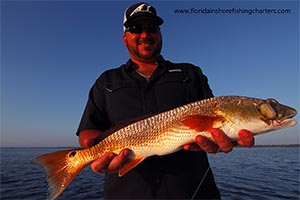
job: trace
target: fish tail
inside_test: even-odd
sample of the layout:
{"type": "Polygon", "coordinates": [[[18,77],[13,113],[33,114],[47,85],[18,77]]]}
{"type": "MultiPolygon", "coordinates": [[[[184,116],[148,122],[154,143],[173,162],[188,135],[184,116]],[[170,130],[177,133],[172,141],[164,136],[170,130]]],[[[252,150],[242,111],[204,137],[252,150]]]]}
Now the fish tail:
{"type": "Polygon", "coordinates": [[[39,156],[33,160],[33,162],[40,165],[44,167],[47,174],[48,190],[48,195],[47,199],[52,200],[59,196],[74,178],[88,163],[82,162],[78,162],[78,159],[75,158],[76,152],[77,154],[78,149],[74,149],[72,150],[65,150],[47,154],[39,156]]]}

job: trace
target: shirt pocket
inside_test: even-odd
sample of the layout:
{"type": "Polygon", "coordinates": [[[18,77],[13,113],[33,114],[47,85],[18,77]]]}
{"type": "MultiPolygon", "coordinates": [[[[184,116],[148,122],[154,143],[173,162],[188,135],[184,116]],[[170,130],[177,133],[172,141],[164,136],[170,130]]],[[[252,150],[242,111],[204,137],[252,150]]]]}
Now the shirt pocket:
{"type": "Polygon", "coordinates": [[[140,86],[136,83],[129,81],[116,81],[118,82],[106,83],[105,82],[104,91],[105,89],[106,111],[111,121],[111,123],[115,125],[139,116],[142,110],[141,101],[141,91],[140,86]]]}
{"type": "Polygon", "coordinates": [[[173,74],[168,74],[163,80],[159,81],[155,89],[156,91],[158,105],[162,111],[173,109],[173,108],[181,106],[190,102],[190,93],[191,79],[188,75],[181,73],[171,73],[173,74]]]}

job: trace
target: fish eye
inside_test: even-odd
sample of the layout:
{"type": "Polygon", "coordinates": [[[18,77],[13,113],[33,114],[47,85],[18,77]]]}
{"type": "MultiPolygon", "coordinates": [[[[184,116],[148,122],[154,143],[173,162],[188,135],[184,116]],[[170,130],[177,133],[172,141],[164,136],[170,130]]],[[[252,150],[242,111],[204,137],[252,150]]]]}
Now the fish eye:
{"type": "Polygon", "coordinates": [[[70,151],[69,157],[74,157],[76,155],[76,151],[72,151],[71,153],[70,151]]]}
{"type": "Polygon", "coordinates": [[[267,98],[267,103],[269,103],[277,112],[279,108],[279,102],[277,100],[269,98],[268,100],[267,98]]]}

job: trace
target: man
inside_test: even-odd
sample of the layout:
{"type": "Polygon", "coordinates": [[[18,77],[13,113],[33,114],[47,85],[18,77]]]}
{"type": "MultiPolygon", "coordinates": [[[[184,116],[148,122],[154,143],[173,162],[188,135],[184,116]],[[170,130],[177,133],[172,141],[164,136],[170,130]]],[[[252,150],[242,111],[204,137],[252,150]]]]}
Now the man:
{"type": "MultiPolygon", "coordinates": [[[[123,41],[128,50],[130,58],[128,62],[118,68],[106,71],[97,79],[90,92],[88,100],[78,131],[80,146],[87,147],[97,144],[101,138],[103,132],[108,129],[137,118],[158,113],[198,100],[213,97],[213,95],[206,78],[198,67],[186,63],[176,64],[166,60],[161,56],[162,38],[160,27],[164,21],[158,16],[154,7],[145,3],[138,3],[126,9],[124,16],[124,28],[123,41]]],[[[199,184],[203,181],[200,188],[196,194],[195,198],[214,199],[219,199],[220,195],[214,181],[213,175],[210,169],[206,153],[227,152],[232,150],[233,144],[220,129],[214,129],[210,132],[216,141],[216,144],[201,136],[196,136],[196,143],[184,145],[181,151],[166,156],[153,156],[148,158],[123,177],[119,177],[116,173],[120,167],[130,159],[131,149],[123,149],[119,155],[109,153],[90,164],[93,172],[106,172],[104,194],[104,198],[137,199],[162,199],[166,198],[177,199],[190,199],[194,194],[199,184]]],[[[238,144],[249,147],[254,145],[253,133],[243,130],[239,132],[240,137],[238,144]]]]}

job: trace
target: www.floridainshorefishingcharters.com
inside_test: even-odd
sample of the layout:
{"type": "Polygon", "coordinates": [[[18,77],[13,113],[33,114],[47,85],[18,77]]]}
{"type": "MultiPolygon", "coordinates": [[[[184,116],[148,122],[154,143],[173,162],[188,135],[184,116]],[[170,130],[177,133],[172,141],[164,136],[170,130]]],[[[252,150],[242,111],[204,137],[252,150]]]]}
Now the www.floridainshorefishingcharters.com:
{"type": "Polygon", "coordinates": [[[291,14],[291,9],[280,9],[260,8],[190,8],[188,9],[176,9],[173,11],[177,14],[246,14],[250,15],[257,14],[291,14]]]}

